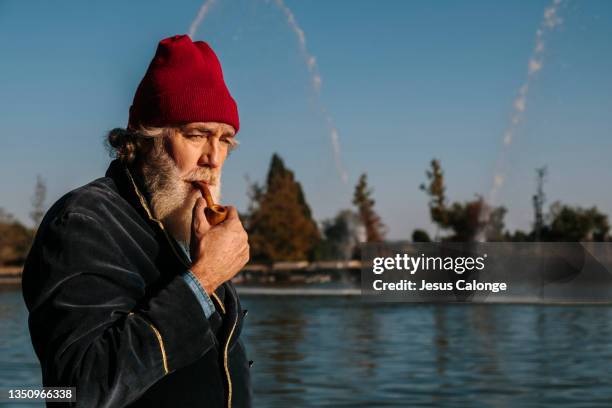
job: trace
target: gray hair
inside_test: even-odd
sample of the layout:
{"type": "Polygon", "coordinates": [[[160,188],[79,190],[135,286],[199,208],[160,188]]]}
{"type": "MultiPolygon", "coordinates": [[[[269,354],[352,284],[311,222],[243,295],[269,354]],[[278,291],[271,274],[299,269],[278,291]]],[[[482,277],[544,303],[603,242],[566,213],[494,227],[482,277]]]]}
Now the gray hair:
{"type": "Polygon", "coordinates": [[[139,160],[153,149],[157,149],[162,146],[163,138],[171,134],[175,129],[171,127],[147,127],[141,126],[135,130],[131,129],[115,128],[109,132],[106,141],[110,154],[124,163],[129,165],[139,160]]]}

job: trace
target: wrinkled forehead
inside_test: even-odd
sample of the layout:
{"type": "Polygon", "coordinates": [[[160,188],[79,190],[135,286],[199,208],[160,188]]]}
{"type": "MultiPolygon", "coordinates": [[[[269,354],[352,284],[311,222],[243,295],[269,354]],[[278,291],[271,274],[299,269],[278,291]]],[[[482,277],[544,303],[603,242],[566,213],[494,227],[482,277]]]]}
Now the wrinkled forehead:
{"type": "Polygon", "coordinates": [[[234,127],[228,124],[220,122],[190,122],[192,123],[187,123],[180,126],[180,131],[185,132],[214,133],[215,134],[219,133],[223,136],[229,137],[233,137],[235,135],[235,131],[234,127]]]}

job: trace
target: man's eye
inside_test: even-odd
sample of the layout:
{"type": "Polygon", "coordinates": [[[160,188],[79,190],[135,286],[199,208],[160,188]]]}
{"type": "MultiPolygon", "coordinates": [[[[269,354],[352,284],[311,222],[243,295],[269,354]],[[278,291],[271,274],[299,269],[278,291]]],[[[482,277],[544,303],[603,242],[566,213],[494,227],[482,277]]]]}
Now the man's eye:
{"type": "Polygon", "coordinates": [[[203,138],[207,136],[204,134],[187,134],[186,137],[190,139],[203,138]]]}

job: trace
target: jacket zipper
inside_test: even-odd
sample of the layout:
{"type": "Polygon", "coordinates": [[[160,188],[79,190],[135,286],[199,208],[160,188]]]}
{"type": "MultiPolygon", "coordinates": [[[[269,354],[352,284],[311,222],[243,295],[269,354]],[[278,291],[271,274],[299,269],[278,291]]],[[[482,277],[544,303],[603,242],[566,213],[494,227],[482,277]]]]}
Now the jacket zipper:
{"type": "Polygon", "coordinates": [[[232,385],[231,378],[229,370],[228,357],[228,353],[229,345],[237,324],[238,316],[236,316],[231,330],[224,348],[224,368],[228,383],[228,389],[227,408],[231,408],[232,404],[232,385]]]}
{"type": "Polygon", "coordinates": [[[225,314],[226,313],[225,308],[223,304],[216,293],[213,292],[211,296],[212,298],[216,300],[217,303],[223,314],[225,314]]]}

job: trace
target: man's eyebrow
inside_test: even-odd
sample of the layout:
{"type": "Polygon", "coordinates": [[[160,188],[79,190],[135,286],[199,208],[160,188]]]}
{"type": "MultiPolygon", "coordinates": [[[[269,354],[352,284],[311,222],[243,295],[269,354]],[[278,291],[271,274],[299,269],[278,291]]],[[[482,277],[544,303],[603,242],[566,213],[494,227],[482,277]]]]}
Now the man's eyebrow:
{"type": "MultiPolygon", "coordinates": [[[[192,132],[211,133],[215,133],[215,129],[206,125],[193,125],[189,126],[189,125],[183,128],[184,133],[185,132],[192,132]]],[[[220,136],[223,137],[230,138],[235,137],[235,133],[230,131],[226,131],[220,136]]]]}
{"type": "Polygon", "coordinates": [[[183,131],[188,132],[194,132],[210,133],[214,133],[214,130],[210,127],[203,125],[193,125],[191,126],[187,126],[183,128],[183,131]]]}

